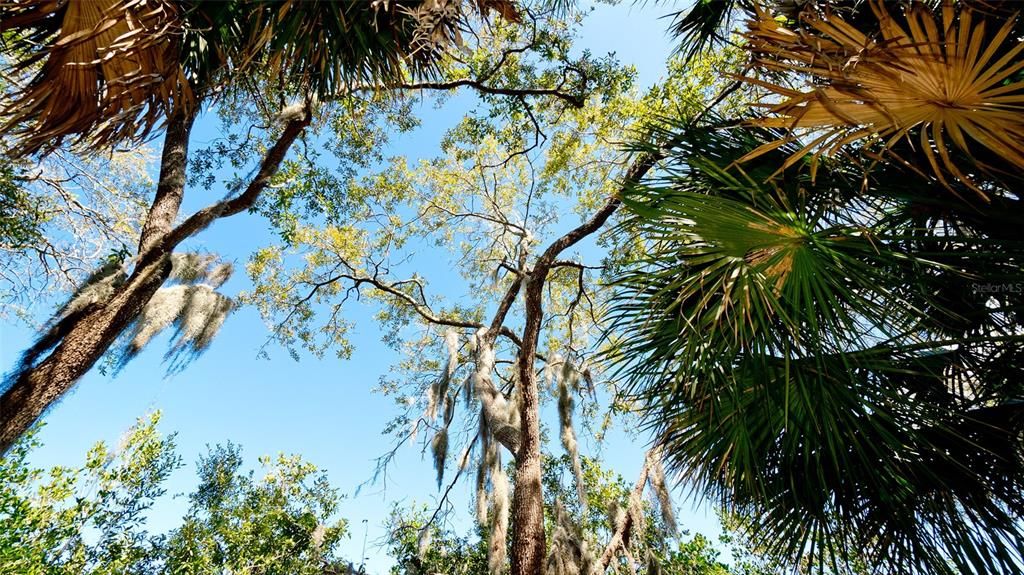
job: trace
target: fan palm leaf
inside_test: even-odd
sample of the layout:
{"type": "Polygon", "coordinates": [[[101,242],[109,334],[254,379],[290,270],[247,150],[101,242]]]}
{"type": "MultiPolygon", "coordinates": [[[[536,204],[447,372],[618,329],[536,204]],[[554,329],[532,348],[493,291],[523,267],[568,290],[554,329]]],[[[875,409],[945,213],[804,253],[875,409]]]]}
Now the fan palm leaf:
{"type": "Polygon", "coordinates": [[[800,148],[791,142],[763,149],[786,134],[775,130],[717,130],[676,127],[666,141],[677,142],[660,177],[630,189],[623,199],[634,215],[620,229],[632,241],[643,241],[645,255],[618,276],[609,314],[616,336],[610,352],[626,389],[666,448],[667,459],[695,488],[748,517],[753,537],[781,558],[825,568],[855,556],[885,573],[1011,572],[1021,565],[1024,464],[1024,390],[1019,377],[1024,342],[1019,318],[1024,306],[1021,293],[980,294],[971,285],[1024,285],[1024,246],[1017,235],[951,212],[952,200],[930,216],[903,207],[912,193],[900,187],[909,179],[894,165],[880,165],[865,181],[855,168],[822,157],[818,175],[788,170],[772,180],[771,174],[800,148]],[[763,152],[742,163],[735,161],[761,147],[763,152]]]}
{"type": "Polygon", "coordinates": [[[672,19],[671,32],[679,41],[678,49],[688,60],[708,47],[721,43],[725,40],[729,32],[727,28],[732,17],[739,7],[750,8],[751,3],[741,0],[696,0],[688,11],[680,11],[670,15],[672,19]]]}
{"type": "Polygon", "coordinates": [[[24,140],[28,151],[33,151],[70,133],[77,133],[88,127],[97,141],[121,141],[150,130],[159,119],[178,107],[189,108],[195,106],[191,88],[183,77],[174,43],[167,40],[181,34],[179,9],[175,3],[161,0],[97,0],[93,1],[4,3],[0,8],[3,32],[22,30],[29,32],[15,40],[14,72],[38,71],[6,108],[4,130],[24,140]],[[41,49],[31,47],[40,42],[47,47],[41,49]]]}
{"type": "MultiPolygon", "coordinates": [[[[963,169],[954,161],[951,146],[968,158],[977,147],[987,149],[1018,169],[1024,167],[1024,83],[1016,78],[1024,64],[1020,56],[1024,47],[1014,33],[1016,15],[1008,19],[992,34],[991,22],[976,14],[972,8],[944,1],[938,18],[929,6],[915,1],[907,11],[904,24],[898,21],[880,0],[871,3],[881,36],[873,38],[834,15],[819,17],[808,12],[803,16],[809,30],[791,29],[764,11],[757,11],[745,35],[756,63],[766,69],[804,75],[810,87],[798,90],[754,78],[744,79],[765,88],[780,101],[766,106],[768,114],[751,122],[759,126],[787,128],[812,139],[782,166],[787,167],[805,153],[834,154],[848,143],[878,137],[887,149],[900,140],[914,138],[917,149],[942,183],[949,173],[984,198],[986,193],[974,182],[970,169],[963,169]]],[[[792,138],[791,134],[750,153],[751,158],[792,138]]]]}

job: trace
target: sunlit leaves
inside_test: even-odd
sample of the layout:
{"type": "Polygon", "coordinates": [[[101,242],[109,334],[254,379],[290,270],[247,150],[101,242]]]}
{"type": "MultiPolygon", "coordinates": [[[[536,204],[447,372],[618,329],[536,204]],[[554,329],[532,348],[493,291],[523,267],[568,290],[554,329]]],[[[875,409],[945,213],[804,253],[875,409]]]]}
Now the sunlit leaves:
{"type": "Polygon", "coordinates": [[[298,456],[260,457],[263,476],[244,470],[241,449],[235,445],[213,447],[198,463],[199,485],[190,496],[190,507],[182,523],[169,534],[164,560],[169,573],[239,572],[276,569],[298,575],[317,575],[327,568],[337,568],[341,565],[336,548],[347,532],[347,523],[336,516],[341,494],[314,465],[298,456]]]}
{"type": "Polygon", "coordinates": [[[116,449],[101,443],[93,446],[80,467],[55,467],[47,471],[30,466],[27,459],[38,443],[33,434],[22,438],[0,462],[0,574],[49,573],[64,575],[83,573],[130,573],[153,572],[160,566],[159,538],[148,538],[144,528],[145,515],[158,497],[165,493],[164,483],[172,472],[182,465],[174,450],[174,438],[162,436],[156,429],[159,412],[140,420],[122,439],[116,449]]]}

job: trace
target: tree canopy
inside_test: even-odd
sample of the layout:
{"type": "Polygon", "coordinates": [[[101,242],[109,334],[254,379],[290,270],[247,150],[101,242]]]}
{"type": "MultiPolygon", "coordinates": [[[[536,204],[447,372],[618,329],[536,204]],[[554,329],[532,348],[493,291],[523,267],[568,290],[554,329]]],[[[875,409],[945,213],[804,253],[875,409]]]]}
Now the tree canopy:
{"type": "Polygon", "coordinates": [[[10,286],[3,309],[41,327],[0,388],[1,520],[11,526],[1,557],[14,572],[323,573],[353,570],[336,551],[345,529],[337,490],[300,457],[266,459],[267,477],[251,474],[234,444],[213,448],[197,464],[198,483],[179,528],[147,534],[144,519],[179,460],[152,420],[135,428],[118,451],[97,446],[83,466],[44,473],[30,465],[31,426],[95,367],[115,374],[163,341],[166,374],[184,373],[242,308],[251,307],[268,325],[262,360],[367,359],[353,343],[358,329],[379,329],[391,362],[376,388],[396,405],[379,419],[390,444],[367,474],[384,481],[401,455],[418,450],[433,463],[434,507],[396,507],[388,543],[404,571],[576,575],[639,570],[726,575],[791,570],[828,574],[1014,572],[1023,566],[1024,394],[1020,385],[1022,277],[1018,180],[1023,161],[1021,21],[1009,2],[763,2],[709,0],[670,10],[678,49],[652,84],[613,54],[580,47],[590,4],[544,0],[253,1],[75,0],[0,3],[4,75],[0,105],[0,281],[10,286]],[[671,490],[677,483],[720,507],[739,556],[724,562],[703,538],[679,536],[671,490]],[[603,439],[623,426],[636,427],[638,478],[630,485],[602,465],[603,439]],[[215,254],[202,244],[206,229],[227,219],[270,232],[266,242],[242,232],[231,254],[215,254]],[[448,523],[463,492],[472,527],[448,523]],[[56,294],[63,300],[43,319],[30,306],[56,294]]]}
{"type": "Polygon", "coordinates": [[[188,498],[189,506],[180,523],[167,533],[149,533],[146,514],[165,493],[168,477],[182,465],[173,435],[165,436],[158,431],[159,412],[139,420],[114,449],[100,442],[91,449],[80,467],[60,466],[45,470],[32,467],[27,460],[38,443],[31,435],[20,441],[0,463],[0,569],[4,575],[47,574],[77,574],[202,575],[214,573],[252,573],[312,575],[346,571],[347,565],[337,554],[337,544],[347,532],[347,523],[336,513],[342,497],[324,474],[298,456],[261,457],[264,476],[247,471],[238,445],[213,446],[197,463],[198,483],[188,498]]]}

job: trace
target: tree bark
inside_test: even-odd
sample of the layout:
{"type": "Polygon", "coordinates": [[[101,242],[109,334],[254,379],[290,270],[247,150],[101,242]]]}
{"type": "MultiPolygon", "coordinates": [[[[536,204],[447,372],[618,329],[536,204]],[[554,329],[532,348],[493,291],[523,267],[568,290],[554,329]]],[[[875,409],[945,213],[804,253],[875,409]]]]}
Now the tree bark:
{"type": "MultiPolygon", "coordinates": [[[[517,365],[519,376],[521,429],[512,506],[513,529],[511,567],[511,575],[542,575],[544,567],[545,541],[541,476],[541,452],[539,424],[539,393],[534,364],[543,314],[543,289],[549,272],[561,253],[602,227],[622,204],[617,194],[608,198],[605,204],[585,222],[552,242],[538,259],[528,277],[524,293],[525,323],[517,365]]],[[[654,151],[642,154],[627,169],[620,190],[627,190],[638,183],[666,153],[667,146],[654,151]]]]}
{"type": "Polygon", "coordinates": [[[190,134],[195,118],[195,113],[179,109],[169,121],[163,147],[160,172],[155,197],[141,231],[138,253],[141,254],[152,248],[156,242],[170,231],[179,212],[184,192],[190,134]]]}
{"type": "Polygon", "coordinates": [[[539,421],[539,394],[537,378],[533,368],[534,360],[543,313],[542,301],[543,287],[549,267],[543,267],[539,261],[528,281],[525,292],[525,311],[526,321],[517,364],[519,379],[519,393],[521,426],[519,450],[516,459],[515,484],[512,503],[512,521],[513,527],[511,569],[512,575],[540,575],[543,571],[545,550],[544,513],[541,473],[541,453],[539,421]]]}
{"type": "Polygon", "coordinates": [[[4,454],[22,434],[26,432],[46,410],[72,388],[76,381],[97,362],[162,284],[170,272],[169,260],[165,258],[132,276],[128,283],[108,302],[94,308],[71,326],[56,347],[42,362],[23,371],[0,398],[0,454],[4,454]]]}
{"type": "MultiPolygon", "coordinates": [[[[158,258],[136,270],[122,288],[107,302],[99,302],[64,328],[54,349],[40,364],[26,365],[0,398],[0,454],[5,453],[22,434],[53,404],[72,388],[75,382],[92,368],[162,284],[170,271],[167,258],[158,258]]],[[[161,168],[155,195],[140,236],[140,254],[150,249],[171,230],[184,194],[189,138],[195,116],[190,113],[178,112],[168,121],[161,158],[161,168]]]]}

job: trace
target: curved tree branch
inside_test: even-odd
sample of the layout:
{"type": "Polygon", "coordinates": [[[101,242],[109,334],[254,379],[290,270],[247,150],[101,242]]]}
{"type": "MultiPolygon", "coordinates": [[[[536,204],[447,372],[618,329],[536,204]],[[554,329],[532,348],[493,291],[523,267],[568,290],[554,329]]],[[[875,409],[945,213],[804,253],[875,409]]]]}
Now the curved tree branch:
{"type": "MultiPolygon", "coordinates": [[[[599,572],[604,573],[618,551],[628,552],[631,534],[633,530],[634,515],[631,508],[623,516],[618,523],[599,561],[600,568],[599,572]]],[[[645,487],[650,473],[651,459],[654,450],[650,450],[646,456],[638,478],[631,493],[629,501],[631,502],[640,498],[645,487]]]]}

